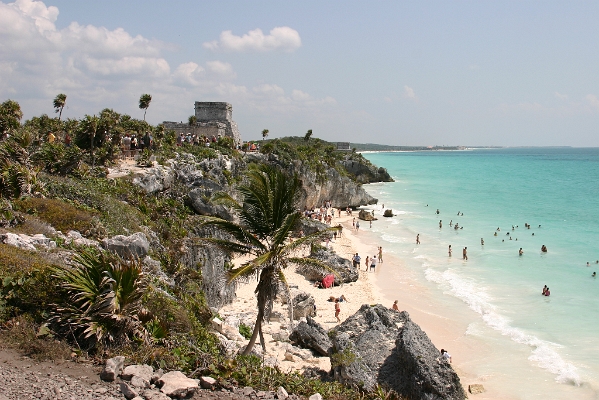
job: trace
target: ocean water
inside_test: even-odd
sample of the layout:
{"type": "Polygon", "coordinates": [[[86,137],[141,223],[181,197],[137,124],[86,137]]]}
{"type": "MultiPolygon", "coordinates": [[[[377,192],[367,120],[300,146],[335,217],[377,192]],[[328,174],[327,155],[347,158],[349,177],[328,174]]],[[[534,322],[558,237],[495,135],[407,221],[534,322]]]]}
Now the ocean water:
{"type": "Polygon", "coordinates": [[[511,149],[477,149],[464,151],[369,153],[363,155],[376,165],[385,167],[397,182],[372,184],[365,187],[384,207],[393,209],[395,217],[378,219],[370,231],[389,255],[402,259],[416,283],[430,289],[435,298],[465,323],[464,337],[482,348],[492,348],[492,358],[477,360],[476,372],[489,377],[489,385],[502,385],[509,398],[535,399],[560,398],[598,399],[599,389],[599,279],[591,276],[594,271],[599,272],[599,184],[599,148],[515,148],[511,149]],[[550,288],[551,296],[545,297],[540,293],[545,284],[550,288]],[[462,261],[462,250],[466,246],[469,261],[462,261]],[[464,228],[456,230],[450,227],[450,222],[464,228]],[[548,247],[547,254],[540,251],[542,244],[548,247]],[[447,256],[449,244],[453,249],[452,257],[447,256]],[[416,245],[416,234],[420,235],[421,245],[416,245]],[[520,247],[525,254],[519,256],[520,247]]]}

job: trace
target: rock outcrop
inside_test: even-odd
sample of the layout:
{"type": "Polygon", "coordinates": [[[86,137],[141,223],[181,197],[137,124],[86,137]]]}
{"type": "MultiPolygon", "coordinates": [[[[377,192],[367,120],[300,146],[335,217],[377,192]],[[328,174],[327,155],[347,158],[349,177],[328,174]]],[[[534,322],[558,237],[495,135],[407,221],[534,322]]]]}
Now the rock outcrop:
{"type": "Polygon", "coordinates": [[[360,219],[366,221],[373,221],[378,219],[376,217],[375,219],[373,212],[372,212],[368,210],[360,210],[358,217],[360,219]]]}
{"type": "Polygon", "coordinates": [[[291,341],[301,347],[313,350],[323,356],[330,356],[332,348],[332,343],[327,334],[327,331],[319,324],[309,317],[308,317],[306,322],[300,322],[294,329],[289,337],[291,341]]]}
{"type": "Polygon", "coordinates": [[[148,253],[150,244],[144,233],[138,232],[129,236],[117,235],[111,238],[107,238],[103,239],[102,244],[104,248],[117,254],[121,257],[127,259],[131,257],[144,258],[148,253]]]}
{"type": "Polygon", "coordinates": [[[335,364],[334,373],[336,380],[350,385],[361,386],[368,391],[374,390],[377,384],[392,389],[402,396],[417,399],[462,400],[467,397],[457,375],[453,370],[450,364],[441,359],[440,353],[419,326],[411,321],[407,312],[397,312],[380,305],[363,305],[360,310],[337,327],[332,338],[334,354],[331,361],[335,364]]]}
{"type": "Polygon", "coordinates": [[[371,164],[349,159],[345,159],[342,163],[345,169],[352,175],[353,175],[358,183],[390,182],[394,181],[385,168],[381,167],[377,167],[371,164]]]}
{"type": "MultiPolygon", "coordinates": [[[[314,297],[310,294],[296,289],[291,289],[290,294],[292,299],[293,309],[293,319],[298,320],[309,316],[313,316],[315,312],[315,301],[314,297]]],[[[280,296],[281,303],[285,304],[288,302],[285,294],[280,296]]]]}
{"type": "MultiPolygon", "coordinates": [[[[310,257],[321,261],[335,271],[335,285],[339,285],[343,283],[348,283],[357,281],[359,277],[359,273],[358,268],[354,267],[351,261],[336,254],[334,251],[320,248],[311,254],[310,257]]],[[[323,277],[331,273],[329,270],[322,268],[322,269],[315,267],[303,267],[297,271],[309,280],[314,281],[322,280],[323,277]]]]}

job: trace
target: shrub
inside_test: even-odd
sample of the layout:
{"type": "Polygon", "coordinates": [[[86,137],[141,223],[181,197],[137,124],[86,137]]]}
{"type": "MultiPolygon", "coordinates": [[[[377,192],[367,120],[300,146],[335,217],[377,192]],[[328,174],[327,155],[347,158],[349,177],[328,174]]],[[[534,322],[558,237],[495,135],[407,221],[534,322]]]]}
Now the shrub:
{"type": "Polygon", "coordinates": [[[29,319],[25,317],[18,317],[5,324],[0,336],[3,342],[22,351],[25,355],[32,358],[37,361],[50,360],[56,361],[70,358],[71,350],[66,343],[53,339],[52,334],[44,325],[40,326],[29,319]]]}
{"type": "Polygon", "coordinates": [[[62,200],[50,198],[37,198],[29,197],[15,201],[15,205],[18,210],[35,215],[40,219],[48,223],[56,229],[65,233],[71,230],[76,230],[88,236],[94,233],[101,233],[101,229],[99,226],[98,213],[91,210],[83,210],[72,205],[62,200]]]}
{"type": "Polygon", "coordinates": [[[250,339],[252,334],[252,330],[250,326],[244,325],[246,324],[241,323],[239,326],[239,332],[244,338],[249,340],[250,339]]]}
{"type": "Polygon", "coordinates": [[[54,309],[50,320],[62,335],[72,334],[79,343],[91,350],[99,345],[117,345],[129,342],[132,338],[143,339],[147,336],[138,318],[144,288],[141,262],[134,260],[126,262],[111,254],[87,249],[78,254],[74,260],[78,265],[74,268],[61,267],[54,272],[68,296],[54,309]]]}

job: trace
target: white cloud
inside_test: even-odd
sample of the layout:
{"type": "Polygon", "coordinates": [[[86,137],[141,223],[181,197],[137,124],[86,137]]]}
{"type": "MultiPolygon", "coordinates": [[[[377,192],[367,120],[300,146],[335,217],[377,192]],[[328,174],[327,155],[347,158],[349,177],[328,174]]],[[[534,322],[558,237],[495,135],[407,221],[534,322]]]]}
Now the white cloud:
{"type": "Polygon", "coordinates": [[[596,95],[590,94],[588,94],[585,98],[592,107],[598,109],[599,111],[599,99],[596,95]]]}
{"type": "Polygon", "coordinates": [[[207,49],[215,51],[219,50],[236,52],[255,51],[268,51],[281,50],[290,52],[295,50],[301,46],[301,39],[297,31],[289,27],[275,27],[266,35],[259,29],[252,30],[242,36],[237,36],[233,34],[231,30],[223,31],[220,35],[219,40],[204,43],[203,46],[207,49]]]}
{"type": "Polygon", "coordinates": [[[555,97],[562,100],[568,100],[569,98],[569,96],[565,94],[562,94],[556,91],[555,93],[555,97]]]}
{"type": "Polygon", "coordinates": [[[404,85],[404,97],[410,99],[416,99],[416,95],[413,88],[410,87],[406,85],[405,87],[404,85]]]}

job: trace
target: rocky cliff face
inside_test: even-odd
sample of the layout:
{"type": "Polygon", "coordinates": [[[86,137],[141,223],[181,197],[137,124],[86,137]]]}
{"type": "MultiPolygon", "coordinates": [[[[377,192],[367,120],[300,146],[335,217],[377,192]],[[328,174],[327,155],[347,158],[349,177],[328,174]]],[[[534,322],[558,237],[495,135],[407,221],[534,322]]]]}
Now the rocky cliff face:
{"type": "Polygon", "coordinates": [[[394,181],[385,168],[372,165],[349,159],[345,159],[342,163],[345,169],[352,175],[353,175],[358,183],[390,182],[394,181]]]}
{"type": "Polygon", "coordinates": [[[380,305],[363,305],[358,312],[339,325],[332,336],[334,353],[333,357],[335,378],[340,382],[372,391],[379,385],[393,390],[402,396],[412,399],[462,400],[467,397],[457,375],[449,364],[440,357],[440,352],[418,325],[412,322],[407,312],[397,312],[380,305]]]}

